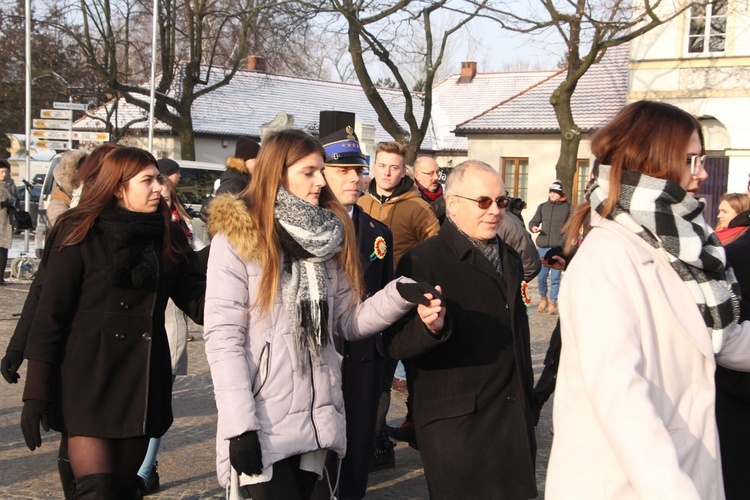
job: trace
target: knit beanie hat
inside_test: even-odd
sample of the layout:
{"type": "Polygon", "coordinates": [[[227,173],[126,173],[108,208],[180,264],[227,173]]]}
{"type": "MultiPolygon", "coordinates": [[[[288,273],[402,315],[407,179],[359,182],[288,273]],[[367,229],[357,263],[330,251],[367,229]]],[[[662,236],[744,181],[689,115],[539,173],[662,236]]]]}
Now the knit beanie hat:
{"type": "Polygon", "coordinates": [[[550,194],[551,193],[553,192],[558,194],[561,196],[565,196],[562,184],[560,180],[556,180],[550,185],[549,190],[550,194]]]}
{"type": "Polygon", "coordinates": [[[250,138],[251,137],[242,136],[237,140],[234,156],[241,159],[245,161],[256,158],[258,154],[261,146],[250,138]]]}
{"type": "Polygon", "coordinates": [[[180,171],[180,166],[175,160],[167,158],[162,158],[157,161],[159,171],[162,176],[168,176],[176,173],[180,171]]]}

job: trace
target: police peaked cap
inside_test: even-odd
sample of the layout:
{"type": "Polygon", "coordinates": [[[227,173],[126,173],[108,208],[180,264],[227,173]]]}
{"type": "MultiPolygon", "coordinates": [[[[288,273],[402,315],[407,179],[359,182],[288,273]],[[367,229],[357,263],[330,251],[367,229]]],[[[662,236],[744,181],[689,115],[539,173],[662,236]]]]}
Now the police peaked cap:
{"type": "Polygon", "coordinates": [[[326,166],[357,167],[369,167],[366,156],[361,151],[357,137],[351,127],[346,128],[332,133],[320,140],[325,150],[325,158],[324,162],[326,166]]]}

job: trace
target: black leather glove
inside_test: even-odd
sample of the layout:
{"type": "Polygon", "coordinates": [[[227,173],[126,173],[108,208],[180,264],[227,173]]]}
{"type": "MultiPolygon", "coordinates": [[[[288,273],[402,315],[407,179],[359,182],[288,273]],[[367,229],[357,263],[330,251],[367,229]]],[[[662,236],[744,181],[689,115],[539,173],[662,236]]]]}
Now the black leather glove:
{"type": "Polygon", "coordinates": [[[263,469],[262,462],[262,454],[259,439],[256,431],[249,431],[241,435],[230,439],[229,448],[229,457],[232,467],[240,473],[251,475],[257,475],[261,473],[263,469]]]}
{"type": "Polygon", "coordinates": [[[39,428],[40,424],[45,431],[49,431],[48,414],[48,410],[49,402],[36,399],[29,399],[24,402],[21,418],[21,428],[26,443],[30,450],[32,451],[41,446],[41,434],[39,428]]]}
{"type": "Polygon", "coordinates": [[[2,200],[4,201],[0,201],[0,208],[7,208],[11,206],[9,202],[9,200],[2,200]]]}
{"type": "Polygon", "coordinates": [[[433,295],[433,297],[442,301],[442,296],[433,286],[426,282],[409,283],[405,282],[398,282],[396,286],[401,297],[410,302],[427,306],[429,306],[429,300],[424,295],[425,293],[429,293],[433,295]]]}
{"type": "Polygon", "coordinates": [[[20,377],[17,372],[23,361],[23,353],[19,351],[8,350],[0,362],[0,371],[3,377],[7,382],[12,384],[17,382],[20,377]]]}

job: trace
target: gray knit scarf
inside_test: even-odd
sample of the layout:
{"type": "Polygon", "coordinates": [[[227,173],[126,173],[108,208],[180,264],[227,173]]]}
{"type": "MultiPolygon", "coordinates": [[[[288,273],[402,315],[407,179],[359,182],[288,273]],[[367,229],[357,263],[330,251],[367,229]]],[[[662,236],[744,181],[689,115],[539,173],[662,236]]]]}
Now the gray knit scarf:
{"type": "MultiPolygon", "coordinates": [[[[704,201],[693,198],[677,183],[626,170],[622,174],[620,197],[615,209],[607,218],[620,224],[638,235],[653,247],[661,250],[690,291],[704,320],[711,338],[714,354],[720,351],[725,330],[739,320],[739,288],[732,269],[726,263],[725,251],[714,231],[706,225],[703,215],[704,201]]],[[[600,213],[609,194],[610,166],[600,165],[598,178],[585,195],[593,208],[600,213]]]]}
{"type": "Polygon", "coordinates": [[[328,344],[328,328],[327,275],[325,263],[341,250],[343,239],[343,223],[337,215],[330,210],[313,205],[291,194],[280,186],[276,197],[275,216],[279,236],[283,251],[284,263],[280,279],[281,294],[296,347],[297,367],[301,370],[309,353],[313,361],[319,361],[320,348],[328,344]]]}

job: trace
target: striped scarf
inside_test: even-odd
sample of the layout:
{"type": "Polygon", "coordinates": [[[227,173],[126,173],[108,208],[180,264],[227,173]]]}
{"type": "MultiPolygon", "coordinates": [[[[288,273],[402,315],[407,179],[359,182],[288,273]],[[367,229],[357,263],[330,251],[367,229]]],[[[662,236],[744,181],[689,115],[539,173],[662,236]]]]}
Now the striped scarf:
{"type": "MultiPolygon", "coordinates": [[[[619,199],[614,211],[606,217],[634,232],[653,247],[661,250],[688,288],[696,303],[711,337],[714,354],[721,350],[725,330],[739,320],[739,288],[732,269],[727,265],[724,249],[715,233],[705,222],[703,215],[704,201],[693,198],[677,183],[644,175],[638,172],[625,170],[622,175],[619,199]]],[[[610,166],[600,165],[599,174],[595,182],[589,189],[586,195],[592,207],[600,214],[609,193],[610,166]]]]}
{"type": "Polygon", "coordinates": [[[276,197],[275,216],[278,233],[283,251],[284,263],[280,279],[281,297],[285,308],[296,347],[297,367],[301,370],[308,355],[314,360],[318,362],[320,349],[328,343],[328,317],[326,261],[332,258],[341,250],[343,241],[343,223],[335,213],[327,209],[313,205],[291,194],[280,186],[276,197]]]}

